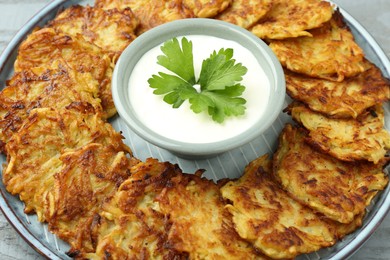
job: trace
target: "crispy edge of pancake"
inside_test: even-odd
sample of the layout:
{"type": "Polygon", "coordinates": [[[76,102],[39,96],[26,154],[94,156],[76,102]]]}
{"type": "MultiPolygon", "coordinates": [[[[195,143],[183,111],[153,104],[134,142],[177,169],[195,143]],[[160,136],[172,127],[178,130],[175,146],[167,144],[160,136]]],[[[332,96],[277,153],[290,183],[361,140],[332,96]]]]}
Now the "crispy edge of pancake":
{"type": "Polygon", "coordinates": [[[16,73],[7,81],[6,86],[0,93],[0,137],[3,147],[2,152],[6,154],[5,145],[10,139],[20,128],[32,109],[39,108],[53,108],[60,109],[74,102],[88,102],[95,108],[95,112],[101,114],[102,110],[100,103],[100,99],[96,98],[98,90],[98,86],[89,85],[84,83],[90,79],[82,74],[78,73],[58,62],[52,69],[41,67],[36,67],[30,70],[26,70],[16,73]]]}
{"type": "MultiPolygon", "coordinates": [[[[323,214],[330,219],[335,221],[353,226],[359,226],[359,220],[364,215],[365,209],[369,204],[378,191],[383,190],[386,186],[388,182],[388,177],[383,173],[383,169],[388,162],[384,161],[380,164],[376,165],[369,163],[365,163],[353,164],[340,161],[328,155],[317,151],[305,143],[305,131],[287,123],[279,138],[279,145],[273,159],[273,174],[280,185],[295,199],[301,203],[323,214]]],[[[343,226],[339,225],[340,228],[348,229],[348,225],[343,226]]]]}
{"type": "Polygon", "coordinates": [[[295,73],[285,69],[286,84],[287,92],[293,99],[306,103],[312,110],[325,114],[329,117],[336,118],[355,118],[369,108],[378,103],[382,103],[390,100],[390,80],[384,77],[380,69],[374,64],[365,59],[368,69],[354,77],[345,79],[341,82],[328,81],[328,80],[309,77],[304,75],[295,73]]]}
{"type": "Polygon", "coordinates": [[[212,1],[206,0],[183,0],[182,2],[184,7],[185,7],[193,12],[196,17],[203,18],[210,18],[215,16],[222,12],[231,5],[232,1],[233,0],[216,0],[212,1]]]}
{"type": "Polygon", "coordinates": [[[173,177],[167,186],[157,198],[160,210],[163,214],[167,215],[171,223],[171,226],[168,232],[168,245],[180,252],[188,252],[190,259],[222,259],[227,256],[230,259],[265,259],[265,257],[257,253],[249,243],[241,239],[234,229],[230,213],[225,208],[225,203],[222,198],[219,190],[219,186],[212,181],[201,177],[203,171],[199,171],[194,174],[180,174],[173,177]]]}
{"type": "Polygon", "coordinates": [[[112,9],[106,10],[96,7],[75,5],[65,9],[55,17],[55,19],[49,22],[47,26],[53,28],[57,31],[72,36],[81,35],[86,40],[99,46],[103,51],[108,53],[115,62],[124,49],[136,38],[135,31],[138,26],[138,20],[134,15],[130,9],[112,9]]]}
{"type": "Polygon", "coordinates": [[[233,0],[229,7],[215,17],[217,19],[225,21],[239,26],[245,28],[249,28],[261,19],[271,10],[272,6],[272,0],[233,0]]]}
{"type": "Polygon", "coordinates": [[[229,182],[221,188],[222,196],[232,203],[226,206],[232,214],[235,227],[240,236],[246,240],[251,242],[258,249],[271,258],[293,258],[299,254],[313,252],[323,247],[332,246],[335,242],[335,238],[333,228],[319,217],[311,210],[301,205],[286,194],[272,178],[272,161],[265,155],[253,161],[246,167],[243,175],[238,180],[229,182]]]}
{"type": "Polygon", "coordinates": [[[104,218],[100,218],[97,222],[98,237],[97,242],[96,251],[92,253],[77,254],[76,256],[70,255],[78,259],[152,259],[188,259],[188,254],[180,253],[168,248],[164,248],[164,242],[165,236],[162,230],[156,229],[155,226],[160,226],[164,229],[166,224],[163,216],[154,210],[144,216],[143,213],[137,214],[130,213],[124,214],[118,218],[118,225],[104,218]],[[153,221],[153,227],[151,226],[153,221]]]}
{"type": "Polygon", "coordinates": [[[312,111],[303,104],[298,102],[294,102],[287,107],[294,120],[301,124],[310,131],[306,141],[312,145],[312,146],[341,160],[350,162],[363,160],[372,162],[376,164],[382,160],[386,155],[387,151],[390,150],[390,133],[384,127],[384,110],[381,103],[367,110],[355,119],[337,119],[329,118],[317,112],[312,111]]]}
{"type": "Polygon", "coordinates": [[[33,110],[19,131],[11,139],[6,145],[7,153],[7,161],[3,171],[3,182],[7,189],[12,194],[18,194],[21,200],[25,202],[25,212],[28,213],[36,212],[39,221],[46,221],[43,212],[42,196],[44,196],[40,184],[53,175],[56,169],[60,166],[59,157],[62,153],[74,150],[84,146],[90,143],[100,143],[114,148],[119,151],[123,151],[131,155],[131,150],[122,142],[123,136],[115,131],[110,124],[103,121],[95,112],[93,107],[87,103],[73,103],[63,110],[56,110],[48,108],[42,108],[33,110]]]}
{"type": "Polygon", "coordinates": [[[135,34],[139,35],[148,30],[165,23],[176,20],[194,17],[194,13],[190,10],[182,5],[182,0],[125,0],[121,1],[113,0],[95,0],[95,6],[107,10],[116,8],[117,9],[123,9],[130,8],[139,21],[139,25],[135,34]]]}
{"type": "Polygon", "coordinates": [[[275,1],[272,1],[272,7],[262,19],[249,30],[262,39],[283,39],[302,36],[313,36],[308,30],[319,27],[331,19],[333,11],[332,5],[328,1],[309,0],[311,1],[303,0],[279,0],[275,1]]]}
{"type": "Polygon", "coordinates": [[[170,179],[174,176],[181,173],[181,170],[175,165],[165,162],[160,162],[155,159],[149,158],[144,162],[140,162],[131,168],[131,176],[123,182],[114,196],[103,204],[102,209],[100,222],[96,228],[98,234],[97,247],[96,253],[90,253],[85,256],[91,259],[101,259],[108,255],[115,259],[134,258],[141,258],[143,257],[157,259],[186,259],[188,255],[180,253],[166,245],[167,237],[167,231],[170,227],[169,219],[163,214],[159,212],[159,207],[155,199],[169,183],[170,179]]]}
{"type": "Polygon", "coordinates": [[[107,119],[116,114],[116,109],[112,100],[111,87],[111,78],[113,69],[113,65],[110,57],[106,54],[97,46],[85,40],[81,35],[71,36],[61,33],[56,32],[53,28],[38,28],[25,39],[21,44],[19,48],[17,57],[14,66],[15,72],[31,69],[35,67],[45,67],[50,68],[55,66],[57,60],[62,60],[66,66],[74,70],[80,74],[83,74],[85,78],[90,78],[85,84],[99,85],[98,99],[99,97],[104,111],[103,117],[107,119]]]}
{"type": "Polygon", "coordinates": [[[292,71],[314,77],[337,81],[342,81],[346,78],[354,76],[366,70],[367,68],[364,62],[364,52],[355,41],[354,37],[340,12],[336,10],[333,15],[331,20],[319,28],[311,30],[312,37],[301,37],[282,40],[272,40],[269,45],[284,67],[292,71]]]}
{"type": "Polygon", "coordinates": [[[45,192],[44,203],[46,206],[45,218],[49,226],[49,230],[71,245],[70,254],[75,254],[75,252],[90,252],[95,250],[95,245],[93,227],[96,216],[100,211],[101,205],[104,201],[115,193],[120,184],[130,176],[130,169],[133,163],[135,163],[133,159],[127,157],[125,151],[119,151],[111,146],[95,143],[91,143],[79,149],[61,154],[59,159],[62,163],[61,170],[55,173],[50,182],[54,182],[51,188],[45,192]]]}
{"type": "Polygon", "coordinates": [[[36,28],[21,44],[18,50],[18,54],[15,61],[14,68],[16,72],[35,67],[46,67],[50,68],[53,63],[59,58],[65,60],[69,67],[81,73],[91,73],[92,77],[98,81],[104,79],[105,73],[111,62],[108,56],[97,46],[87,41],[80,35],[71,36],[66,34],[57,32],[52,28],[36,28]]]}
{"type": "MultiPolygon", "coordinates": [[[[157,259],[168,257],[179,259],[192,259],[199,255],[189,248],[182,248],[178,243],[177,239],[181,240],[190,234],[183,234],[177,230],[182,225],[174,220],[173,215],[177,210],[180,203],[187,204],[187,200],[175,201],[175,208],[174,212],[162,205],[170,199],[177,196],[177,187],[180,191],[187,190],[191,186],[190,191],[184,194],[195,192],[194,200],[208,208],[211,207],[203,202],[204,195],[198,192],[205,192],[207,198],[220,204],[224,213],[229,215],[224,209],[224,204],[220,197],[218,186],[210,181],[204,180],[195,175],[183,174],[177,166],[166,162],[162,163],[154,159],[148,158],[145,162],[141,162],[133,167],[131,177],[122,184],[115,196],[104,204],[103,208],[101,226],[99,227],[100,235],[96,253],[86,255],[90,259],[99,259],[107,254],[114,258],[135,257],[140,254],[157,259]],[[191,181],[195,178],[197,184],[187,185],[191,181]],[[207,191],[219,195],[209,197],[207,191]],[[129,247],[137,252],[126,252],[129,247]],[[168,212],[163,211],[164,207],[168,212]]],[[[236,244],[235,238],[239,238],[232,228],[220,227],[218,235],[226,236],[236,244]]],[[[248,251],[252,252],[253,248],[242,248],[246,254],[240,256],[251,256],[248,251]]],[[[229,218],[223,220],[223,225],[227,225],[229,218]]],[[[260,256],[253,254],[258,259],[265,259],[260,256]]],[[[183,211],[187,207],[180,207],[183,211]]]]}

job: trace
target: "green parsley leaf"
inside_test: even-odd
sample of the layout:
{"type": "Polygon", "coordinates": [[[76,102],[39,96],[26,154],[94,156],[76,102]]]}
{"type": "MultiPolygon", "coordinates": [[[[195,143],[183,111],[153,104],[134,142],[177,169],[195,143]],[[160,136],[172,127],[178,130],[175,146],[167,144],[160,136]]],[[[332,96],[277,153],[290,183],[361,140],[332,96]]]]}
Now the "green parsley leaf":
{"type": "Polygon", "coordinates": [[[189,101],[191,105],[191,108],[195,113],[206,112],[211,116],[214,121],[221,123],[225,120],[226,117],[233,116],[239,116],[244,114],[246,109],[245,105],[246,101],[245,99],[239,97],[245,89],[245,87],[239,84],[233,86],[227,87],[223,90],[209,91],[203,91],[189,98],[189,101]]]}
{"type": "Polygon", "coordinates": [[[179,42],[176,37],[169,41],[165,42],[161,49],[165,55],[161,55],[157,57],[158,62],[157,63],[162,66],[181,77],[183,79],[191,84],[195,84],[195,80],[193,60],[192,46],[192,42],[189,42],[184,36],[181,41],[182,47],[181,49],[179,42]]]}
{"type": "Polygon", "coordinates": [[[218,53],[214,51],[209,58],[203,61],[200,75],[199,79],[199,83],[203,89],[214,90],[223,89],[227,86],[231,86],[235,84],[235,82],[241,81],[243,76],[246,74],[247,70],[241,63],[235,64],[235,60],[232,59],[233,53],[233,49],[220,49],[218,53]]]}
{"type": "Polygon", "coordinates": [[[157,75],[153,75],[148,81],[150,87],[154,89],[153,93],[157,95],[164,95],[163,100],[174,108],[178,108],[188,99],[191,109],[196,113],[207,112],[215,122],[222,123],[226,117],[244,115],[246,107],[245,106],[246,100],[240,97],[246,88],[238,83],[247,72],[247,68],[240,63],[236,64],[236,62],[233,58],[233,49],[220,49],[218,52],[214,51],[209,58],[203,61],[199,78],[196,82],[194,72],[192,48],[192,43],[183,36],[180,47],[179,41],[175,38],[164,43],[161,49],[164,54],[157,57],[157,63],[177,75],[171,75],[160,71],[157,75]],[[200,85],[200,93],[194,87],[195,83],[200,85]]]}
{"type": "Polygon", "coordinates": [[[192,84],[191,84],[184,80],[176,76],[167,74],[165,73],[159,72],[158,75],[154,75],[148,80],[149,86],[155,89],[152,93],[159,95],[164,95],[164,101],[172,105],[173,108],[178,108],[186,100],[180,97],[180,92],[187,90],[193,90],[192,84]]]}

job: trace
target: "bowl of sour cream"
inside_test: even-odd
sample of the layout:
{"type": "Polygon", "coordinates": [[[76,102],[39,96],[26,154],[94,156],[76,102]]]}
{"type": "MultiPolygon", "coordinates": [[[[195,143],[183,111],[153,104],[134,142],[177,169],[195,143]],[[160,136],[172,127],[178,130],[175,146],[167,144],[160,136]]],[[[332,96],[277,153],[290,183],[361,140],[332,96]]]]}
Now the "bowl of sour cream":
{"type": "Polygon", "coordinates": [[[142,34],[127,47],[120,57],[114,70],[112,82],[112,94],[119,115],[133,131],[143,139],[180,157],[199,159],[215,156],[248,143],[266,131],[273,123],[281,111],[285,97],[285,81],[282,67],[271,49],[260,39],[245,29],[226,22],[210,19],[195,18],[179,20],[164,24],[142,34]],[[174,54],[174,43],[181,45],[182,51],[174,54]],[[188,73],[190,66],[194,72],[188,73]],[[240,95],[235,95],[240,88],[240,95]],[[164,59],[158,59],[165,55],[164,59]]]}

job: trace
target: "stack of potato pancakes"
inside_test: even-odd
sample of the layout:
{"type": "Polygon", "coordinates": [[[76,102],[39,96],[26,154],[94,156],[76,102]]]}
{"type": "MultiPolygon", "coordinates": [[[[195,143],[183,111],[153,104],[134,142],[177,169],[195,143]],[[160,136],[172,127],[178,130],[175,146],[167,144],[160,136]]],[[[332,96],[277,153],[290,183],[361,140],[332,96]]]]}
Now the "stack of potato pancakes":
{"type": "Polygon", "coordinates": [[[356,43],[340,12],[327,2],[316,0],[215,0],[97,0],[94,6],[73,6],[62,11],[43,28],[36,28],[20,45],[12,76],[0,94],[0,149],[8,157],[1,176],[8,191],[25,203],[25,212],[37,214],[39,221],[48,223],[50,231],[71,245],[68,256],[80,259],[288,259],[334,245],[338,240],[361,226],[366,208],[378,192],[384,189],[388,182],[384,169],[389,161],[390,135],[384,128],[384,107],[390,99],[389,80],[383,77],[376,65],[367,60],[362,50],[356,43]],[[242,26],[267,42],[284,67],[288,93],[294,101],[285,109],[297,123],[286,125],[279,137],[279,147],[273,155],[265,155],[249,163],[239,179],[213,181],[202,178],[202,169],[193,174],[184,174],[177,165],[150,158],[143,162],[133,157],[130,148],[123,143],[123,138],[106,120],[117,113],[111,96],[111,77],[115,63],[123,50],[140,34],[162,23],[191,17],[212,17],[242,26]]]}

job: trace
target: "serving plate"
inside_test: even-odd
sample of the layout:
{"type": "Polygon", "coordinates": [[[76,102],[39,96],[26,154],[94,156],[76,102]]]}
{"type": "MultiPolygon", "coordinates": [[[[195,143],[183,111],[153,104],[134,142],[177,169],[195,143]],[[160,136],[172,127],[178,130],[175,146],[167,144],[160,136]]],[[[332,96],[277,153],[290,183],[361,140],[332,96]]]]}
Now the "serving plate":
{"type": "MultiPolygon", "coordinates": [[[[132,132],[118,116],[110,121],[116,130],[122,131],[125,138],[125,143],[129,145],[137,158],[144,160],[149,157],[155,157],[162,161],[168,161],[178,164],[184,172],[191,173],[200,168],[206,169],[205,177],[216,180],[222,178],[235,178],[240,176],[245,166],[252,160],[265,153],[273,153],[277,145],[277,138],[286,122],[292,122],[290,117],[282,112],[273,125],[260,137],[248,144],[214,158],[205,160],[191,160],[179,158],[168,152],[158,148],[146,142],[132,132]]],[[[23,213],[24,205],[17,196],[13,196],[7,192],[2,182],[0,180],[0,206],[4,214],[9,221],[26,241],[41,254],[50,259],[70,259],[66,254],[69,248],[67,244],[49,232],[46,224],[39,223],[35,215],[27,215],[23,213]]],[[[332,247],[323,249],[314,253],[298,257],[298,259],[344,259],[350,257],[367,240],[380,224],[390,209],[390,185],[385,190],[381,192],[367,209],[367,213],[363,226],[332,247]]],[[[11,41],[0,57],[0,83],[3,87],[5,81],[12,75],[14,62],[19,44],[31,31],[35,26],[42,26],[54,17],[59,10],[75,4],[93,4],[93,1],[81,0],[82,1],[72,0],[67,1],[56,0],[51,2],[31,19],[17,34],[11,41]]],[[[352,17],[348,13],[341,9],[341,11],[352,31],[356,40],[366,53],[366,57],[377,65],[382,71],[385,77],[390,78],[390,62],[384,53],[375,41],[363,27],[352,17]]],[[[390,106],[388,102],[385,106],[385,128],[390,131],[390,106]]],[[[0,156],[0,162],[2,165],[5,161],[5,156],[0,156]]],[[[287,96],[284,106],[291,102],[287,96]]]]}

